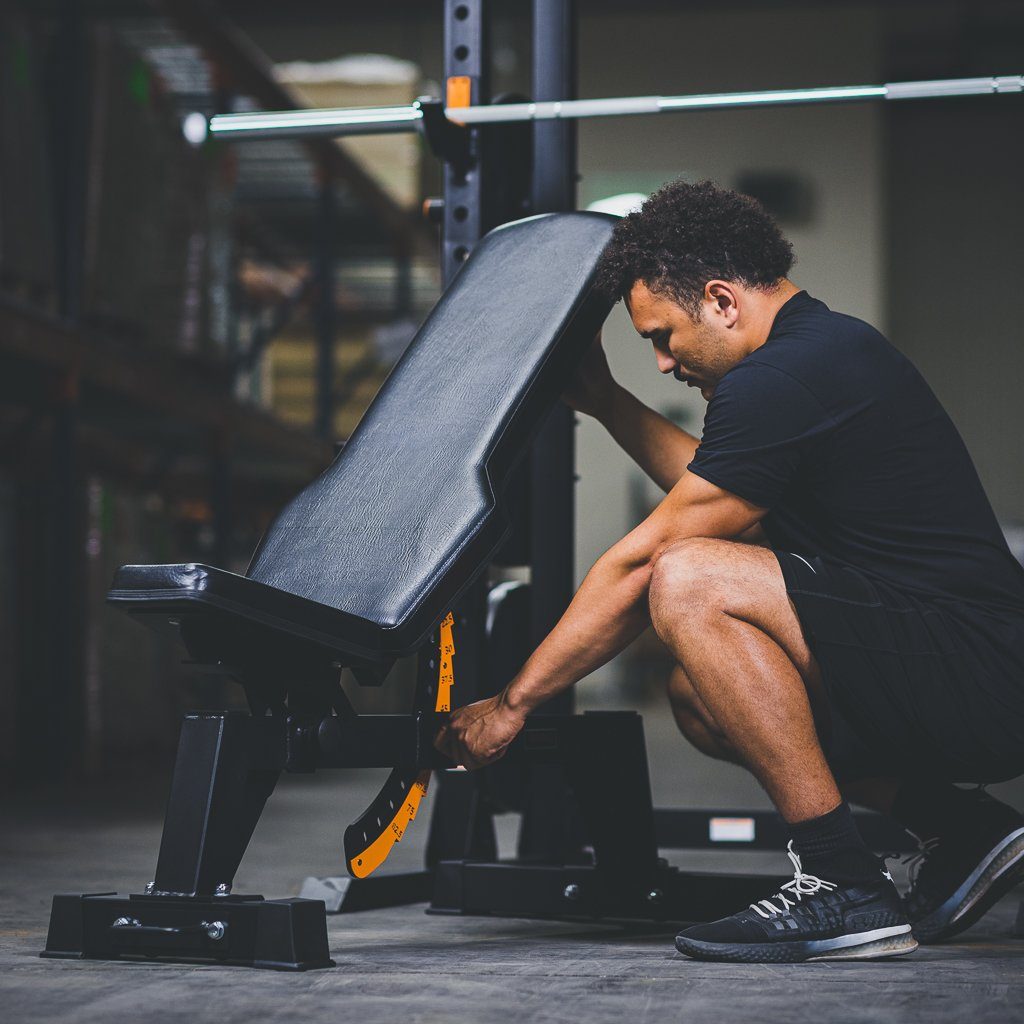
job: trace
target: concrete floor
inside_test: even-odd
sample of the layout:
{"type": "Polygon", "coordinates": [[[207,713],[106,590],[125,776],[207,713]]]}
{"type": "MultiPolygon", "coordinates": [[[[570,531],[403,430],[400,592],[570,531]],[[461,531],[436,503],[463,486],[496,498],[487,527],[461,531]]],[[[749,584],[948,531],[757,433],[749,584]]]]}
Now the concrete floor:
{"type": "MultiPolygon", "coordinates": [[[[166,783],[136,784],[118,789],[36,792],[0,805],[0,1021],[10,1024],[26,1021],[99,1022],[232,1021],[349,1021],[368,1024],[546,1021],[715,1022],[965,1022],[1024,1022],[1024,941],[1010,937],[1019,894],[1006,899],[955,945],[934,947],[895,961],[784,966],[701,965],[676,955],[669,934],[607,926],[426,916],[418,906],[329,918],[329,936],[336,969],[295,975],[230,968],[40,960],[51,896],[55,891],[138,891],[153,873],[166,783]]],[[[339,874],[342,832],[376,788],[381,773],[365,772],[284,779],[270,803],[237,879],[236,889],[274,897],[297,893],[305,874],[339,874]]],[[[698,795],[730,793],[738,807],[758,799],[746,779],[687,757],[656,714],[648,725],[657,803],[708,803],[698,795]]],[[[789,870],[781,854],[715,854],[735,870],[789,870]]],[[[426,821],[414,826],[392,859],[397,869],[420,866],[426,821]]],[[[672,861],[706,868],[708,859],[679,856],[672,861]]],[[[500,839],[511,844],[514,822],[508,821],[500,839]]]]}

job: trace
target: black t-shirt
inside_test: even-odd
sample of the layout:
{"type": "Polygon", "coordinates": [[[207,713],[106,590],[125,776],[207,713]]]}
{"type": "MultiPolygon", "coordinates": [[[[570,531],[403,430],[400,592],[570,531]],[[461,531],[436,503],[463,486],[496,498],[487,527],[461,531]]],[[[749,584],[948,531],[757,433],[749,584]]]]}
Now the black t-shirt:
{"type": "Polygon", "coordinates": [[[707,408],[702,441],[689,468],[692,472],[768,511],[762,523],[774,548],[827,558],[920,594],[1024,613],[1024,571],[1010,552],[963,441],[941,404],[914,366],[876,330],[856,318],[836,313],[804,292],[798,292],[779,310],[766,343],[724,375],[707,408]]]}

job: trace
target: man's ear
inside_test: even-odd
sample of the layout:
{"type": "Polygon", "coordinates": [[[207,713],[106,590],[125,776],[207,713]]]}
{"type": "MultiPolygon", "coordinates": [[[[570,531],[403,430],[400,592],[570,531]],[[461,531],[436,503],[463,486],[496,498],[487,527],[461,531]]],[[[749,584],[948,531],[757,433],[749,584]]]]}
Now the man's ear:
{"type": "Polygon", "coordinates": [[[704,293],[705,299],[712,303],[714,307],[715,314],[723,317],[724,325],[729,329],[737,322],[739,311],[739,296],[735,287],[726,281],[716,279],[708,282],[705,286],[704,293]]]}

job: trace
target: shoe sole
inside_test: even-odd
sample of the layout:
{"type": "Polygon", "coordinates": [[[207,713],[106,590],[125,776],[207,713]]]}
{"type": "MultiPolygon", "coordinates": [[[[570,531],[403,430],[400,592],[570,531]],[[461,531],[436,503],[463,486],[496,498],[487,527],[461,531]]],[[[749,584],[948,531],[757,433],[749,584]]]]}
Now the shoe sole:
{"type": "Polygon", "coordinates": [[[907,924],[840,936],[830,939],[795,942],[755,943],[713,943],[676,936],[676,947],[681,953],[695,959],[708,961],[754,963],[789,963],[837,960],[858,960],[882,958],[911,953],[919,947],[913,936],[911,926],[907,924]]]}
{"type": "Polygon", "coordinates": [[[934,944],[948,939],[965,930],[977,921],[1004,895],[1024,877],[1024,827],[1009,834],[991,851],[951,897],[935,910],[913,924],[913,932],[918,941],[925,944],[934,944]]]}

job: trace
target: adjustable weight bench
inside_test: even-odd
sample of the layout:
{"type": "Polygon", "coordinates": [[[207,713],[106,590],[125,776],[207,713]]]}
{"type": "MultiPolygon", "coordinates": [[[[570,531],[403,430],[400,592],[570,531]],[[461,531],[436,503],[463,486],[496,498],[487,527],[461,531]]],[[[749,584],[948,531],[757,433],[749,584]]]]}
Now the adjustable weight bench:
{"type": "MultiPolygon", "coordinates": [[[[598,331],[611,305],[591,287],[597,261],[612,232],[613,218],[589,212],[543,215],[499,227],[484,238],[429,316],[332,465],[284,508],[260,543],[245,577],[202,564],[122,567],[108,599],[144,624],[176,635],[189,662],[222,672],[243,686],[250,713],[193,713],[184,719],[155,876],[142,894],[56,895],[44,956],[200,960],[289,969],[329,966],[324,902],[310,899],[271,900],[231,893],[236,870],[281,771],[299,773],[334,767],[391,767],[389,778],[366,812],[344,832],[345,860],[351,876],[364,879],[381,864],[415,815],[432,770],[452,767],[431,745],[441,717],[459,697],[459,673],[475,669],[471,658],[460,665],[460,599],[479,578],[508,533],[512,474],[598,331]],[[397,657],[419,655],[414,706],[409,715],[357,716],[338,681],[342,668],[350,668],[361,685],[380,685],[397,657]]],[[[658,861],[640,716],[618,713],[532,718],[508,758],[563,766],[577,802],[589,858],[570,865],[438,864],[435,910],[550,915],[671,916],[672,892],[685,893],[693,918],[715,884],[671,871],[658,861]],[[498,901],[482,899],[478,871],[496,873],[498,901]]],[[[730,885],[732,901],[742,902],[744,888],[730,885]]]]}

